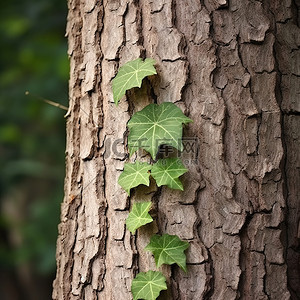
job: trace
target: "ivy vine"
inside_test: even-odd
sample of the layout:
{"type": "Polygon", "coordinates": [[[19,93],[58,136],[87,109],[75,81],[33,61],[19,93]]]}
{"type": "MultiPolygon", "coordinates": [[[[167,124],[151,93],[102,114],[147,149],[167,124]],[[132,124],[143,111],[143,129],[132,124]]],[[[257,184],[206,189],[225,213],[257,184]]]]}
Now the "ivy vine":
{"type": "MultiPolygon", "coordinates": [[[[155,104],[150,104],[141,110],[133,114],[127,125],[129,129],[128,144],[130,157],[136,151],[141,148],[148,152],[154,161],[153,165],[146,162],[125,163],[124,169],[117,181],[130,197],[130,190],[142,184],[148,186],[150,183],[150,175],[156,182],[157,186],[165,185],[173,189],[183,190],[183,185],[179,178],[183,174],[188,171],[179,158],[164,158],[156,160],[157,153],[161,145],[171,146],[181,151],[183,150],[182,138],[183,125],[193,121],[185,116],[182,112],[175,104],[169,102],[165,102],[159,105],[155,104]]],[[[140,57],[123,65],[119,70],[112,84],[114,102],[117,106],[121,98],[125,95],[126,91],[134,87],[141,87],[142,81],[146,76],[157,74],[154,66],[155,62],[153,59],[147,58],[143,61],[140,57]]],[[[188,242],[182,240],[176,235],[163,234],[162,236],[156,234],[151,237],[150,241],[144,250],[151,251],[154,256],[157,268],[164,264],[176,264],[186,272],[186,256],[184,252],[189,246],[188,242]]],[[[140,273],[132,280],[131,290],[134,300],[142,299],[149,300],[155,300],[159,295],[161,291],[167,289],[165,276],[160,271],[150,271],[140,273]]],[[[126,227],[133,235],[138,228],[153,221],[153,219],[149,213],[152,203],[150,202],[142,202],[138,203],[134,203],[126,221],[126,227]]]]}

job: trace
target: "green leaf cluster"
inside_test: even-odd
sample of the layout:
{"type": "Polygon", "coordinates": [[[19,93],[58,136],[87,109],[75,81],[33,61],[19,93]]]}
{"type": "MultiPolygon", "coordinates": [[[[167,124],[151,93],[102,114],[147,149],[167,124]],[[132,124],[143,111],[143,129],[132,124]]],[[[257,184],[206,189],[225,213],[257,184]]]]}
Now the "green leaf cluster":
{"type": "MultiPolygon", "coordinates": [[[[183,125],[193,121],[185,116],[179,108],[173,103],[166,102],[159,105],[155,104],[150,104],[140,111],[134,114],[128,123],[129,133],[128,140],[129,154],[131,155],[139,149],[144,149],[150,154],[153,160],[155,160],[158,150],[161,145],[166,145],[171,146],[181,151],[183,147],[182,142],[182,137],[183,125]]],[[[130,189],[142,185],[150,186],[150,175],[155,180],[158,186],[165,185],[172,189],[183,190],[183,185],[179,178],[182,175],[187,171],[182,162],[177,158],[165,158],[157,160],[154,164],[143,162],[125,163],[124,169],[119,178],[118,182],[130,196],[130,189]]],[[[157,268],[164,264],[176,264],[186,272],[186,257],[184,251],[189,247],[189,243],[181,240],[178,236],[174,235],[165,234],[161,236],[155,235],[151,237],[150,242],[145,249],[153,253],[157,268]]],[[[150,59],[143,61],[139,58],[124,65],[119,71],[113,82],[113,91],[114,101],[116,105],[128,89],[135,87],[140,87],[144,77],[155,74],[154,60],[150,59]]],[[[140,273],[133,279],[131,289],[134,300],[142,299],[151,300],[155,300],[159,295],[161,291],[167,289],[166,283],[166,279],[162,273],[157,271],[149,271],[144,273],[140,273]]],[[[153,221],[153,219],[149,213],[152,203],[150,202],[134,203],[126,221],[127,229],[134,234],[138,228],[153,221]]]]}
{"type": "Polygon", "coordinates": [[[188,171],[180,160],[176,158],[168,158],[164,159],[160,159],[152,165],[144,162],[126,163],[125,162],[124,169],[119,178],[118,182],[130,196],[130,189],[136,187],[141,184],[149,186],[149,182],[150,174],[156,181],[158,186],[165,185],[173,189],[183,190],[183,186],[179,178],[182,175],[188,171]]]}

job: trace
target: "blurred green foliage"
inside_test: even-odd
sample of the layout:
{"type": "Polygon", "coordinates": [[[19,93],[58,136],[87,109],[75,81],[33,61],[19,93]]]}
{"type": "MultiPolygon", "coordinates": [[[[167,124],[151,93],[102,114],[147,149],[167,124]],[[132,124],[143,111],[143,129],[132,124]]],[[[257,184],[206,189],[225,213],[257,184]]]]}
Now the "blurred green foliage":
{"type": "Polygon", "coordinates": [[[68,88],[69,66],[67,55],[67,41],[64,36],[66,23],[67,2],[59,0],[25,0],[21,1],[11,0],[2,3],[0,14],[0,42],[1,46],[0,67],[0,202],[1,209],[0,216],[0,260],[1,270],[9,271],[23,264],[29,265],[39,274],[49,274],[55,272],[55,247],[60,206],[63,196],[65,137],[65,124],[64,115],[65,111],[47,104],[32,96],[25,96],[25,90],[68,106],[67,95],[68,88]]]}

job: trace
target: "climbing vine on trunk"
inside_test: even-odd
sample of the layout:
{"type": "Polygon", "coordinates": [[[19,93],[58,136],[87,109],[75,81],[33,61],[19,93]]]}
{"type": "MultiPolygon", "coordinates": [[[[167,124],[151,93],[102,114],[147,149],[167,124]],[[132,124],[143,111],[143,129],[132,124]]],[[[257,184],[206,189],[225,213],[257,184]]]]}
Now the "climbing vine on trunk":
{"type": "MultiPolygon", "coordinates": [[[[187,118],[175,104],[169,102],[165,102],[160,105],[154,104],[150,104],[140,111],[135,113],[127,124],[130,131],[128,138],[128,144],[130,156],[141,147],[150,154],[153,160],[155,160],[160,146],[165,145],[172,146],[178,150],[182,150],[182,124],[186,124],[193,121],[187,118]]],[[[119,178],[118,182],[130,197],[130,189],[138,186],[142,184],[149,186],[149,179],[150,175],[155,179],[158,186],[167,185],[169,188],[183,190],[183,185],[179,179],[187,170],[179,158],[163,158],[157,160],[154,164],[150,164],[143,162],[126,163],[124,169],[119,178]]],[[[155,235],[152,236],[150,242],[145,249],[153,253],[157,268],[163,264],[176,264],[187,273],[185,250],[189,247],[189,243],[181,240],[177,235],[172,235],[164,234],[163,236],[155,235]]],[[[115,105],[118,105],[120,100],[127,90],[133,87],[141,87],[142,80],[147,76],[157,74],[154,67],[155,61],[148,58],[144,61],[140,58],[129,62],[122,66],[113,81],[113,92],[115,105]]],[[[166,279],[162,273],[157,271],[149,271],[145,273],[140,273],[133,279],[131,288],[134,300],[140,299],[151,300],[155,300],[159,295],[160,291],[166,289],[165,283],[166,279]]],[[[145,202],[143,203],[135,203],[126,221],[127,229],[134,234],[137,229],[153,221],[152,217],[148,213],[151,206],[151,202],[145,202]]]]}

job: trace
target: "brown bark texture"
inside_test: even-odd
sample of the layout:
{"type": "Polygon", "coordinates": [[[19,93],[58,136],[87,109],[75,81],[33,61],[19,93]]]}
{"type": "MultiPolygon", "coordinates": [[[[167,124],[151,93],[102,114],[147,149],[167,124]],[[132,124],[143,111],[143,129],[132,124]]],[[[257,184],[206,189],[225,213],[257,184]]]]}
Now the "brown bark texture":
{"type": "MultiPolygon", "coordinates": [[[[67,116],[67,135],[65,196],[62,206],[57,247],[57,275],[54,282],[53,299],[122,300],[131,299],[131,282],[138,271],[156,270],[152,254],[143,250],[153,233],[175,234],[191,243],[187,256],[188,273],[184,273],[176,266],[164,266],[160,269],[167,276],[168,291],[161,293],[160,299],[273,299],[300,299],[300,194],[299,190],[300,174],[300,117],[300,59],[299,0],[152,0],[70,0],[67,30],[70,60],[70,101],[67,116]],[[128,132],[125,125],[133,113],[140,110],[150,103],[161,103],[166,101],[175,102],[194,122],[185,127],[183,159],[190,171],[182,177],[185,188],[184,192],[151,186],[135,188],[130,199],[116,182],[128,157],[126,143],[128,132]],[[142,88],[129,91],[117,108],[113,102],[111,82],[121,65],[138,57],[155,58],[158,75],[144,80],[142,88]],[[141,199],[153,201],[155,222],[140,229],[135,236],[125,229],[125,221],[132,203],[141,199]]],[[[130,159],[147,155],[141,151],[130,159]]]]}

